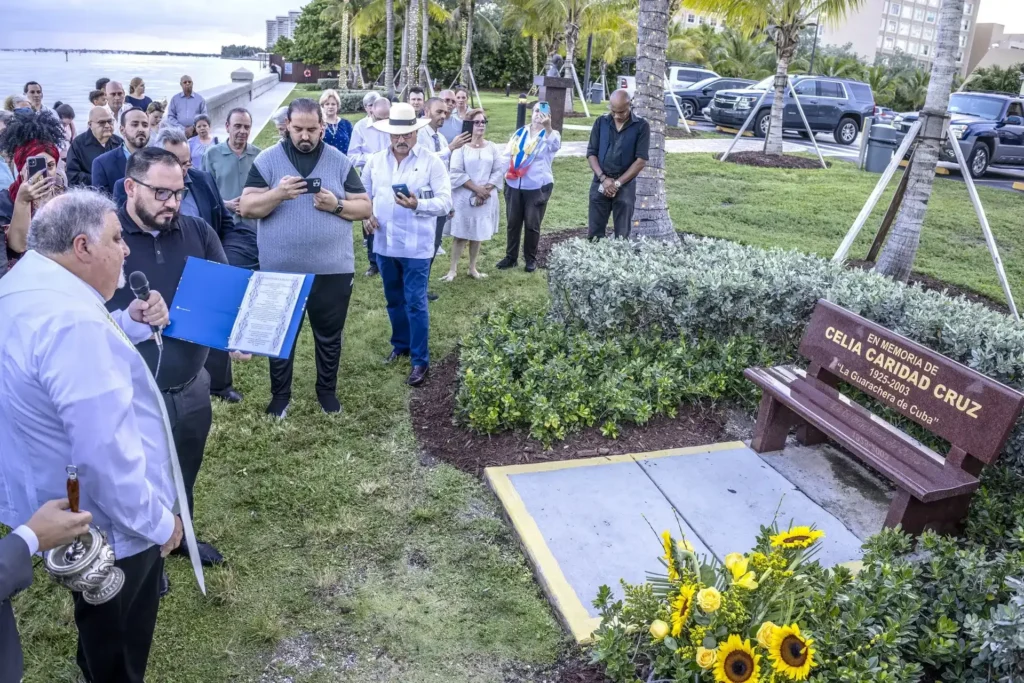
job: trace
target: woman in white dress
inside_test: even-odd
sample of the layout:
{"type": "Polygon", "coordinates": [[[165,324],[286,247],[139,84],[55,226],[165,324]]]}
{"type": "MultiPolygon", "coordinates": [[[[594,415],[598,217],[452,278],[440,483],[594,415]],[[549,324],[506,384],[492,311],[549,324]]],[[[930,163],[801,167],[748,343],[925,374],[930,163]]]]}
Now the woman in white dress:
{"type": "Polygon", "coordinates": [[[450,175],[452,190],[454,215],[451,221],[450,233],[454,239],[449,272],[441,280],[451,282],[456,276],[458,263],[463,249],[469,243],[469,275],[476,279],[485,278],[486,274],[479,272],[476,265],[481,243],[489,240],[497,232],[499,220],[499,191],[502,186],[506,161],[498,147],[484,139],[487,120],[483,109],[475,109],[467,112],[466,119],[475,122],[470,143],[453,151],[450,158],[450,175]]]}

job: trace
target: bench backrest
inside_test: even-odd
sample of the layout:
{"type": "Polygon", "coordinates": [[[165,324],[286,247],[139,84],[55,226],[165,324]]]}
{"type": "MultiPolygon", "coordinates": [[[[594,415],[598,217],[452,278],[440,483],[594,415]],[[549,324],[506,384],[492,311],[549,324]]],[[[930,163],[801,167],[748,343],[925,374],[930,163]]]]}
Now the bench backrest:
{"type": "Polygon", "coordinates": [[[965,366],[828,301],[819,300],[800,345],[801,354],[827,372],[876,399],[983,462],[989,463],[997,458],[1024,405],[1024,395],[965,366]]]}

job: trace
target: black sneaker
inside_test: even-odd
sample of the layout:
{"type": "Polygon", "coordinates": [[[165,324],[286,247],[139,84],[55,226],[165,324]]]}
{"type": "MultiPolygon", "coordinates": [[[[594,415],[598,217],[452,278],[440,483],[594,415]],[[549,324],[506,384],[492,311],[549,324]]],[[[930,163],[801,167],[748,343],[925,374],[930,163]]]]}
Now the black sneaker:
{"type": "Polygon", "coordinates": [[[536,261],[527,261],[524,270],[528,273],[534,272],[537,268],[536,261]]]}
{"type": "Polygon", "coordinates": [[[375,276],[379,274],[379,269],[375,264],[371,264],[365,273],[365,277],[370,277],[375,276]]]}
{"type": "Polygon", "coordinates": [[[286,415],[287,410],[291,398],[273,397],[266,409],[266,413],[279,419],[283,419],[286,415]]]}
{"type": "Polygon", "coordinates": [[[428,292],[426,296],[427,296],[427,300],[431,302],[436,301],[438,298],[438,294],[437,294],[433,292],[428,292]]]}
{"type": "Polygon", "coordinates": [[[504,270],[505,269],[509,269],[515,267],[517,264],[517,260],[511,260],[506,257],[499,262],[496,266],[496,268],[504,270]]]}
{"type": "Polygon", "coordinates": [[[335,394],[318,394],[317,399],[324,413],[331,414],[341,413],[342,407],[335,394]]]}

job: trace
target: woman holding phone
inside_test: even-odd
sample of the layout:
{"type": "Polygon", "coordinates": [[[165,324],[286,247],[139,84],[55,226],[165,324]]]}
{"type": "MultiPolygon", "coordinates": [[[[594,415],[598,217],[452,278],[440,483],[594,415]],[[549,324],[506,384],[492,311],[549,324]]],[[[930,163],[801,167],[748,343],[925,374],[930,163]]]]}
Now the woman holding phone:
{"type": "Polygon", "coordinates": [[[513,133],[506,147],[505,156],[509,158],[508,170],[505,176],[505,189],[507,228],[507,240],[506,255],[496,266],[500,269],[508,269],[517,265],[522,229],[525,224],[526,233],[523,239],[523,250],[526,272],[536,271],[536,257],[540,234],[540,228],[553,188],[552,160],[561,146],[560,134],[551,127],[550,105],[546,102],[537,102],[533,108],[531,123],[513,133]]]}
{"type": "Polygon", "coordinates": [[[467,242],[469,246],[469,275],[476,280],[487,276],[477,270],[477,263],[481,242],[490,240],[497,230],[499,219],[499,207],[498,190],[501,186],[504,173],[504,160],[501,152],[495,144],[485,140],[487,119],[483,108],[466,111],[466,122],[473,126],[472,138],[468,144],[453,151],[449,163],[454,215],[451,220],[451,234],[454,239],[449,272],[440,279],[449,282],[455,279],[459,260],[467,242]]]}

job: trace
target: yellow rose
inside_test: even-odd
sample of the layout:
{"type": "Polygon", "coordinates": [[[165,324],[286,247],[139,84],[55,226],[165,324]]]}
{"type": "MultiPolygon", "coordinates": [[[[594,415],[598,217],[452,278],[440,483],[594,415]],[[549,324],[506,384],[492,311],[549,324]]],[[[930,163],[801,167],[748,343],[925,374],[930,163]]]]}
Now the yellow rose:
{"type": "Polygon", "coordinates": [[[703,669],[709,669],[715,665],[717,658],[717,649],[709,649],[699,646],[696,651],[696,655],[695,659],[697,664],[703,669]]]}
{"type": "Polygon", "coordinates": [[[713,613],[721,607],[721,594],[714,587],[708,587],[699,591],[696,596],[697,603],[702,611],[706,613],[713,613]]]}
{"type": "Polygon", "coordinates": [[[777,627],[774,623],[767,621],[762,624],[757,633],[756,637],[759,644],[764,648],[769,649],[774,631],[777,627]]]}
{"type": "Polygon", "coordinates": [[[756,580],[754,572],[750,571],[735,579],[733,584],[748,590],[754,590],[758,588],[758,583],[756,580]]]}
{"type": "Polygon", "coordinates": [[[732,570],[733,565],[737,562],[741,561],[745,558],[742,554],[738,553],[730,553],[725,556],[724,562],[727,569],[732,570]]]}
{"type": "Polygon", "coordinates": [[[737,559],[734,558],[731,564],[727,566],[732,575],[734,581],[748,572],[749,559],[741,556],[737,559]]]}
{"type": "Polygon", "coordinates": [[[657,641],[664,639],[669,634],[669,626],[664,620],[654,620],[651,625],[649,631],[652,637],[657,641]]]}
{"type": "Polygon", "coordinates": [[[682,539],[676,542],[678,549],[682,551],[694,552],[694,547],[688,540],[682,539]]]}

